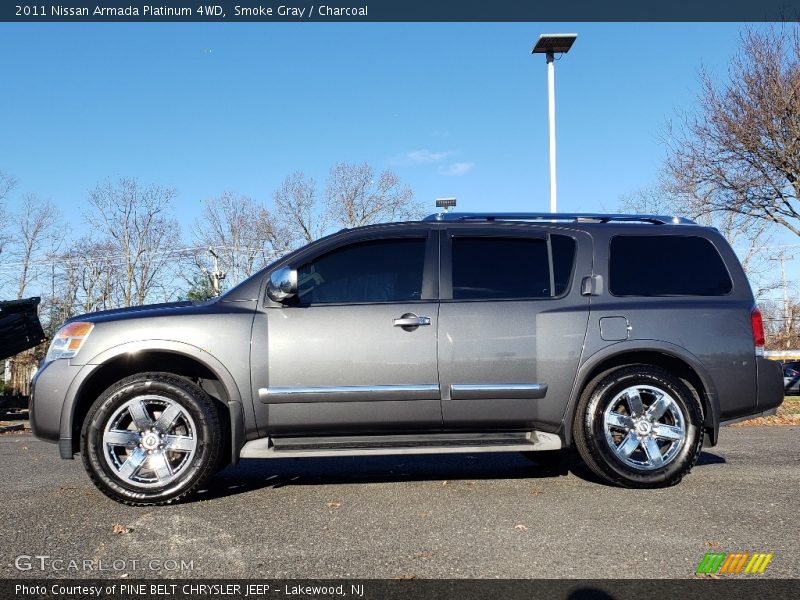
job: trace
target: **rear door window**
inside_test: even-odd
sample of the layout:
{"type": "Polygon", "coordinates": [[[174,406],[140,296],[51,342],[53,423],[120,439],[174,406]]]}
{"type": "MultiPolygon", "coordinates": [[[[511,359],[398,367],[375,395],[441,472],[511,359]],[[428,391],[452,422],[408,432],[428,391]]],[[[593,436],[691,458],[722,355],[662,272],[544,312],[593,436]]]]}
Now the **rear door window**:
{"type": "Polygon", "coordinates": [[[452,241],[452,292],[454,300],[547,298],[561,295],[567,291],[572,274],[575,255],[575,241],[567,236],[551,234],[550,238],[470,236],[453,236],[452,241]]]}

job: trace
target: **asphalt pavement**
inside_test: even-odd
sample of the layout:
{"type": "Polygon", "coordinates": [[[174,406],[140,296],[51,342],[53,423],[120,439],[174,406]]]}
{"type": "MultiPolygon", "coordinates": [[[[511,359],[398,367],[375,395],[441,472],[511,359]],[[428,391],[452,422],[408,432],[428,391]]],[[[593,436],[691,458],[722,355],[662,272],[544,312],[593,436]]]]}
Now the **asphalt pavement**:
{"type": "Polygon", "coordinates": [[[625,490],[598,483],[582,465],[565,475],[551,475],[518,454],[493,454],[306,459],[248,460],[217,475],[206,490],[186,502],[168,507],[136,508],[119,505],[95,490],[79,461],[59,460],[56,446],[35,440],[30,434],[11,433],[0,436],[0,577],[94,577],[425,578],[690,578],[707,552],[767,552],[775,555],[762,577],[798,577],[800,573],[800,539],[798,532],[800,465],[800,428],[792,426],[723,428],[720,445],[704,451],[694,471],[678,486],[661,490],[625,490]]]}

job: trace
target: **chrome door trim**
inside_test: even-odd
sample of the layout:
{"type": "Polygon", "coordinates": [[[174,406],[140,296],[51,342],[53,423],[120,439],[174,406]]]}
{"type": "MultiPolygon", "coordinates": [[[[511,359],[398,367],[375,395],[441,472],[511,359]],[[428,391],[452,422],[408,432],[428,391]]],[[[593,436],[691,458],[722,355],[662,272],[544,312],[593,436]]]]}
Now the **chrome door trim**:
{"type": "Polygon", "coordinates": [[[417,385],[387,385],[351,386],[293,387],[277,387],[259,388],[258,393],[260,401],[265,404],[282,403],[361,401],[424,400],[439,400],[440,396],[439,386],[435,384],[421,384],[417,385]]]}
{"type": "Polygon", "coordinates": [[[450,398],[453,400],[474,400],[497,399],[540,399],[545,397],[547,390],[547,384],[536,383],[534,384],[454,384],[450,385],[450,398]]]}

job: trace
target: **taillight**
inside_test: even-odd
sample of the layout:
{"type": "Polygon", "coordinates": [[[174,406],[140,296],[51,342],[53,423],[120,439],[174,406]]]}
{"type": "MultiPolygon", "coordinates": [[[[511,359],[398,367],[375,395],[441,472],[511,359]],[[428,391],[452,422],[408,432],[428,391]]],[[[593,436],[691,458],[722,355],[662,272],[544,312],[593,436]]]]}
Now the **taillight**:
{"type": "Polygon", "coordinates": [[[751,312],[751,321],[753,338],[756,354],[760,356],[764,356],[765,338],[762,315],[757,307],[754,307],[751,312]]]}

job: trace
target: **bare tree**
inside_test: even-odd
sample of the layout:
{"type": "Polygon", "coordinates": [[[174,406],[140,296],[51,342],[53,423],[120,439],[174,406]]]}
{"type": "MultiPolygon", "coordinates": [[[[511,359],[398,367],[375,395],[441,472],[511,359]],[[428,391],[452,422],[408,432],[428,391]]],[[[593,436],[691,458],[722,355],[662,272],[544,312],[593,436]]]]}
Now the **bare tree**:
{"type": "Polygon", "coordinates": [[[326,187],[324,204],[320,203],[316,183],[313,179],[298,171],[287,177],[273,195],[275,205],[274,220],[277,238],[288,240],[288,247],[293,248],[320,238],[334,227],[355,227],[382,222],[418,218],[422,216],[421,206],[414,202],[412,189],[402,183],[394,172],[387,170],[377,175],[369,164],[338,163],[330,171],[326,187]]]}
{"type": "MultiPolygon", "coordinates": [[[[58,211],[52,203],[42,200],[31,193],[24,197],[19,210],[12,217],[12,231],[8,247],[10,260],[6,264],[16,278],[16,296],[18,300],[24,297],[30,286],[38,282],[42,273],[41,267],[45,262],[47,249],[52,247],[59,218],[58,211]]],[[[28,394],[30,390],[30,379],[36,364],[43,352],[43,345],[20,353],[11,359],[11,386],[17,393],[28,394]]]]}
{"type": "MultiPolygon", "coordinates": [[[[211,200],[207,203],[201,220],[195,223],[195,236],[200,245],[206,248],[211,247],[219,258],[220,268],[225,272],[226,280],[235,284],[245,279],[286,251],[287,243],[278,232],[271,214],[265,207],[249,197],[226,192],[219,197],[211,200]]],[[[206,250],[196,252],[193,256],[196,265],[210,274],[206,250]]]]}
{"type": "Polygon", "coordinates": [[[25,294],[28,286],[37,280],[39,275],[39,266],[43,257],[41,253],[47,243],[52,242],[59,218],[59,214],[55,206],[48,201],[44,201],[31,193],[24,197],[20,210],[14,219],[16,229],[12,245],[12,260],[18,268],[17,287],[17,298],[21,299],[25,294]]]}
{"type": "Polygon", "coordinates": [[[85,216],[89,224],[106,237],[111,254],[117,255],[120,265],[120,276],[114,291],[118,294],[117,303],[125,306],[140,305],[145,303],[154,290],[158,288],[170,264],[174,259],[180,237],[179,224],[169,216],[170,204],[176,193],[174,189],[153,185],[142,186],[136,179],[124,178],[115,183],[107,182],[99,185],[90,193],[89,200],[90,209],[85,216]]]}
{"type": "Polygon", "coordinates": [[[16,187],[17,181],[13,176],[2,170],[0,170],[0,201],[4,201],[10,192],[16,187]]]}
{"type": "Polygon", "coordinates": [[[797,27],[787,25],[762,32],[748,31],[743,34],[739,53],[732,61],[727,82],[718,85],[706,71],[701,73],[702,88],[697,113],[684,118],[682,126],[669,131],[669,158],[667,168],[677,190],[700,201],[708,214],[722,214],[735,228],[752,223],[754,219],[777,224],[800,236],[800,33],[797,27]]]}
{"type": "Polygon", "coordinates": [[[392,170],[386,170],[376,176],[372,167],[365,163],[359,165],[344,163],[340,163],[331,168],[326,191],[326,212],[331,222],[344,227],[354,227],[383,222],[419,218],[423,209],[414,202],[412,189],[401,183],[399,178],[392,170]]]}
{"type": "Polygon", "coordinates": [[[73,303],[70,305],[73,311],[84,313],[113,308],[113,296],[115,283],[119,281],[120,262],[114,254],[115,246],[108,241],[96,241],[88,237],[83,237],[75,242],[64,257],[65,291],[74,288],[73,303]]]}
{"type": "Polygon", "coordinates": [[[0,170],[0,253],[2,253],[10,238],[7,228],[7,217],[5,209],[4,201],[15,187],[17,182],[10,174],[0,170]]]}
{"type": "Polygon", "coordinates": [[[766,345],[767,350],[788,350],[800,348],[800,303],[790,299],[787,303],[783,303],[775,300],[763,301],[760,305],[765,329],[766,345]]]}
{"type": "Polygon", "coordinates": [[[623,213],[641,215],[656,215],[689,216],[688,212],[672,194],[664,186],[662,182],[654,186],[642,189],[624,196],[620,200],[619,210],[623,213]]]}
{"type": "Polygon", "coordinates": [[[280,187],[273,195],[276,227],[279,234],[287,237],[287,246],[292,248],[309,243],[323,236],[328,228],[328,215],[320,208],[317,197],[316,183],[313,178],[309,178],[302,172],[298,171],[285,178],[280,187]]]}

